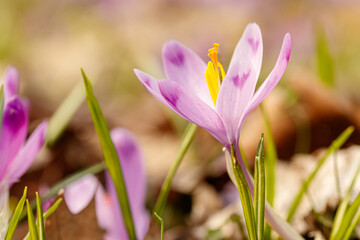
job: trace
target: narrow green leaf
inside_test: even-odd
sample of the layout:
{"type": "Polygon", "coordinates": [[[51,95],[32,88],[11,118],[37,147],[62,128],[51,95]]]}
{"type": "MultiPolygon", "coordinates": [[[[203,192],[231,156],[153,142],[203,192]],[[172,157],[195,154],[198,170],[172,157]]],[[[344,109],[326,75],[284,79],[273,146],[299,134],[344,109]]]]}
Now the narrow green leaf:
{"type": "Polygon", "coordinates": [[[28,200],[26,200],[28,220],[28,224],[30,233],[31,240],[39,240],[39,238],[37,230],[33,213],[28,200]]]}
{"type": "MultiPolygon", "coordinates": [[[[342,220],[341,224],[337,233],[334,238],[334,239],[339,240],[347,239],[345,237],[345,235],[348,235],[350,237],[351,234],[354,229],[349,228],[349,226],[353,225],[355,223],[352,223],[354,220],[357,221],[357,218],[359,218],[360,204],[360,192],[357,196],[357,197],[351,205],[346,212],[344,217],[342,220]]],[[[354,228],[356,226],[357,222],[355,224],[354,228]]]]}
{"type": "MultiPolygon", "coordinates": [[[[264,122],[266,142],[265,140],[265,165],[266,197],[267,201],[272,207],[273,205],[275,196],[276,176],[276,167],[278,158],[275,143],[271,129],[269,118],[265,108],[264,104],[261,104],[261,110],[264,122]]],[[[264,239],[270,239],[271,235],[271,230],[270,226],[266,223],[264,234],[264,239]]]]}
{"type": "Polygon", "coordinates": [[[334,80],[334,69],[333,60],[331,54],[329,50],[327,41],[325,33],[323,29],[319,27],[317,29],[317,37],[317,55],[318,71],[321,81],[330,86],[334,86],[335,81],[334,80]]]}
{"type": "Polygon", "coordinates": [[[287,220],[289,222],[291,221],[304,194],[307,190],[310,184],[316,175],[319,170],[331,154],[340,148],[346,141],[350,136],[354,130],[354,126],[350,126],[342,133],[340,135],[337,139],[335,139],[325,153],[323,157],[322,157],[313,171],[309,176],[304,182],[301,188],[295,198],[290,208],[288,213],[287,220]]]}
{"type": "Polygon", "coordinates": [[[266,149],[265,150],[265,154],[266,162],[265,160],[266,182],[266,198],[268,202],[272,207],[274,205],[273,204],[275,196],[276,174],[275,170],[276,172],[277,158],[278,160],[276,148],[273,136],[270,125],[269,119],[265,108],[263,104],[261,104],[262,115],[263,117],[265,129],[265,135],[266,139],[265,144],[266,149]]]}
{"type": "MultiPolygon", "coordinates": [[[[48,218],[48,217],[52,215],[51,214],[55,212],[55,211],[63,200],[64,199],[60,198],[53,204],[52,204],[50,208],[44,213],[43,214],[43,218],[44,220],[48,218]]],[[[30,240],[30,232],[28,232],[28,234],[23,238],[26,240],[30,240]]],[[[37,228],[38,226],[38,221],[36,224],[37,228]]]]}
{"type": "Polygon", "coordinates": [[[360,170],[360,165],[359,165],[353,178],[351,184],[348,189],[346,194],[344,198],[341,202],[338,208],[333,222],[333,226],[331,230],[330,239],[330,240],[334,240],[334,239],[338,232],[343,219],[344,219],[345,214],[349,204],[352,191],[358,177],[360,170]]]}
{"type": "MultiPolygon", "coordinates": [[[[360,204],[358,201],[356,206],[354,206],[354,210],[357,209],[356,213],[353,217],[350,226],[346,227],[343,228],[347,230],[346,231],[344,235],[344,240],[350,239],[351,235],[353,232],[355,228],[358,224],[360,220],[360,204]]],[[[360,192],[358,196],[359,198],[360,194],[360,192]]]]}
{"type": "Polygon", "coordinates": [[[135,229],[132,214],[130,208],[126,187],[118,155],[111,139],[108,126],[106,122],[98,102],[95,96],[93,95],[92,86],[90,82],[82,69],[81,70],[84,81],[86,92],[86,97],[88,105],[93,121],[96,131],[98,135],[105,163],[112,179],[117,193],[119,203],[121,207],[124,223],[130,240],[136,239],[135,229]]]}
{"type": "Polygon", "coordinates": [[[7,231],[5,238],[5,240],[11,240],[12,238],[18,223],[20,218],[21,213],[23,209],[26,198],[27,192],[27,187],[25,187],[24,190],[23,195],[18,203],[16,207],[12,218],[7,231]]]}
{"type": "MultiPolygon", "coordinates": [[[[42,202],[52,197],[56,196],[61,189],[63,189],[70,184],[80,179],[84,176],[88,174],[96,174],[104,170],[105,169],[105,165],[102,161],[90,167],[80,170],[65,178],[53,186],[40,197],[40,199],[42,202]]],[[[21,220],[27,216],[27,211],[23,211],[20,218],[21,220]]],[[[36,204],[35,200],[31,202],[31,206],[33,210],[35,209],[36,205],[36,204]]]]}
{"type": "Polygon", "coordinates": [[[337,152],[335,152],[334,155],[333,160],[334,168],[334,172],[336,184],[336,187],[339,200],[342,199],[341,195],[341,191],[340,180],[338,167],[337,160],[337,152]]]}
{"type": "Polygon", "coordinates": [[[255,217],[257,234],[257,239],[264,239],[264,223],[265,201],[265,174],[264,151],[264,134],[262,134],[259,142],[257,150],[255,159],[254,190],[255,217]]]}
{"type": "Polygon", "coordinates": [[[63,200],[62,198],[58,198],[60,199],[56,199],[58,200],[53,204],[51,206],[43,215],[44,219],[45,219],[52,215],[52,213],[54,213],[59,206],[60,204],[63,200]]]}
{"type": "Polygon", "coordinates": [[[155,212],[154,211],[154,216],[160,221],[161,229],[161,240],[164,240],[164,222],[162,218],[155,212]]]}
{"type": "Polygon", "coordinates": [[[38,192],[36,192],[36,199],[37,217],[37,228],[39,239],[40,240],[44,240],[46,239],[45,234],[45,226],[44,222],[43,213],[42,207],[38,192]]]}
{"type": "Polygon", "coordinates": [[[154,213],[155,212],[159,214],[162,214],[163,212],[167,197],[171,186],[172,180],[175,175],[175,174],[191,144],[193,140],[198,127],[195,124],[189,123],[184,133],[175,161],[167,175],[161,188],[161,190],[156,202],[154,209],[154,213]]]}
{"type": "Polygon", "coordinates": [[[247,184],[245,176],[240,166],[235,154],[234,146],[232,144],[231,149],[231,159],[233,171],[236,182],[237,188],[238,188],[245,219],[247,229],[249,238],[251,240],[257,240],[256,229],[255,225],[256,226],[254,213],[254,209],[252,201],[252,199],[249,188],[247,184]]]}

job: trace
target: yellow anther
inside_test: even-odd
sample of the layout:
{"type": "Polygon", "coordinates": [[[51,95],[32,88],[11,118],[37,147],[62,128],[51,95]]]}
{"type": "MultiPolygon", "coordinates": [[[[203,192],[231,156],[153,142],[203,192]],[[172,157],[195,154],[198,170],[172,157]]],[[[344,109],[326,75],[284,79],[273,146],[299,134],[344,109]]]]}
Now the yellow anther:
{"type": "Polygon", "coordinates": [[[214,47],[208,50],[208,55],[211,60],[210,62],[209,60],[207,67],[205,71],[205,76],[210,93],[212,99],[214,103],[215,106],[216,104],[216,100],[219,92],[221,81],[225,77],[225,73],[222,65],[218,61],[218,51],[219,45],[218,43],[214,43],[214,47]],[[219,74],[219,70],[220,68],[220,72],[219,74]]]}
{"type": "Polygon", "coordinates": [[[211,60],[213,63],[215,67],[216,69],[218,64],[217,58],[218,52],[219,43],[218,45],[218,43],[214,43],[214,47],[208,50],[208,55],[211,60]]]}

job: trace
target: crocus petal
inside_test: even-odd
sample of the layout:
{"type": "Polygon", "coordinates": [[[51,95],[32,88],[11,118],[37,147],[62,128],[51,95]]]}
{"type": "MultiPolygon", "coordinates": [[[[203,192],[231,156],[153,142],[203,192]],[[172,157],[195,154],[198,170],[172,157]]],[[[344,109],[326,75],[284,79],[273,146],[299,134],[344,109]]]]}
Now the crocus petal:
{"type": "Polygon", "coordinates": [[[27,134],[28,124],[28,118],[25,110],[20,99],[16,97],[9,102],[5,108],[3,116],[3,122],[1,130],[0,139],[0,182],[4,177],[5,173],[24,142],[27,134]]]}
{"type": "Polygon", "coordinates": [[[240,62],[242,63],[233,64],[225,77],[220,90],[218,97],[216,108],[217,112],[221,117],[225,126],[228,136],[229,140],[233,143],[237,142],[239,135],[240,128],[244,111],[254,92],[256,84],[256,74],[253,68],[250,63],[246,62],[240,62]]]}
{"type": "Polygon", "coordinates": [[[273,89],[277,84],[281,78],[284,73],[286,68],[289,61],[291,50],[291,40],[290,35],[291,34],[287,33],[284,38],[282,46],[279,57],[278,58],[274,68],[264,82],[258,89],[254,95],[250,103],[249,103],[246,115],[251,112],[254,108],[262,102],[265,98],[273,89]]]}
{"type": "Polygon", "coordinates": [[[12,66],[11,66],[9,67],[8,67],[1,81],[4,85],[4,106],[6,106],[6,105],[12,97],[17,96],[18,92],[19,84],[19,76],[18,72],[16,68],[12,66]]]}
{"type": "Polygon", "coordinates": [[[28,98],[21,98],[22,105],[23,105],[27,114],[28,115],[29,115],[31,107],[31,106],[30,102],[28,98]]]}
{"type": "Polygon", "coordinates": [[[229,71],[233,65],[239,62],[249,61],[252,65],[256,73],[255,77],[257,81],[259,76],[262,63],[263,49],[263,45],[261,31],[259,27],[256,23],[251,23],[247,25],[247,26],[244,32],[235,49],[229,66],[229,71]]]}
{"type": "Polygon", "coordinates": [[[109,194],[105,192],[104,187],[100,184],[99,184],[95,197],[95,207],[97,220],[100,227],[106,230],[107,229],[111,229],[114,224],[114,216],[113,201],[109,194]]]}
{"type": "Polygon", "coordinates": [[[137,69],[134,69],[134,71],[136,75],[140,81],[150,93],[166,106],[170,108],[171,108],[170,106],[165,100],[161,94],[159,89],[158,82],[160,81],[147,74],[137,69]]]}
{"type": "Polygon", "coordinates": [[[159,81],[165,81],[163,80],[158,80],[147,74],[137,69],[134,69],[134,71],[140,81],[151,94],[155,97],[162,103],[176,113],[180,115],[180,113],[178,113],[177,109],[175,109],[165,100],[160,91],[159,86],[159,81]]]}
{"type": "MultiPolygon", "coordinates": [[[[105,171],[105,176],[106,188],[108,195],[108,196],[111,200],[112,206],[112,221],[110,224],[106,225],[104,229],[106,230],[105,239],[107,240],[111,240],[122,239],[127,240],[129,239],[127,233],[123,219],[121,210],[116,191],[112,180],[108,171],[105,171]]],[[[131,201],[129,199],[131,211],[133,212],[131,201]]],[[[122,169],[124,169],[123,173],[127,172],[126,171],[123,167],[122,169]]],[[[128,190],[128,186],[126,185],[127,190],[128,190]]],[[[132,214],[133,218],[134,218],[134,214],[132,214]]],[[[125,185],[126,183],[126,178],[125,180],[125,185]]],[[[136,229],[136,223],[135,225],[134,223],[135,227],[136,229]]],[[[129,193],[128,196],[130,198],[129,193]]]]}
{"type": "Polygon", "coordinates": [[[128,131],[124,129],[120,128],[116,128],[111,131],[111,137],[118,154],[123,172],[133,218],[135,223],[136,232],[138,239],[143,239],[146,234],[148,230],[149,224],[149,216],[145,208],[146,192],[146,179],[142,153],[141,153],[137,143],[135,139],[132,134],[128,131]]]}
{"type": "Polygon", "coordinates": [[[43,146],[46,134],[47,126],[48,125],[47,121],[43,121],[35,130],[29,138],[11,163],[7,171],[8,180],[10,185],[17,181],[22,175],[26,172],[33,162],[36,156],[42,147],[43,146]]]}
{"type": "Polygon", "coordinates": [[[163,50],[163,62],[166,75],[170,81],[174,81],[178,83],[191,92],[196,95],[206,103],[210,106],[214,107],[214,104],[211,98],[209,90],[204,76],[206,67],[206,65],[200,57],[194,52],[190,49],[175,41],[171,41],[164,45],[163,50]]]}
{"type": "Polygon", "coordinates": [[[93,175],[89,174],[74,182],[67,186],[64,193],[64,199],[68,208],[72,214],[77,214],[83,210],[90,202],[93,198],[95,194],[96,190],[98,186],[98,182],[97,178],[93,175]]]}
{"type": "Polygon", "coordinates": [[[141,152],[137,145],[136,141],[130,132],[125,129],[121,128],[116,128],[111,131],[111,137],[120,160],[121,166],[124,171],[124,176],[127,189],[131,204],[134,204],[134,206],[144,206],[146,191],[146,179],[145,172],[143,166],[143,157],[141,152]]]}
{"type": "Polygon", "coordinates": [[[196,96],[182,87],[182,86],[177,83],[173,81],[168,81],[164,80],[159,82],[160,91],[164,98],[172,108],[176,109],[177,113],[184,118],[193,123],[205,129],[211,134],[219,141],[224,144],[228,142],[226,138],[226,134],[224,126],[221,119],[218,115],[211,107],[196,96]]]}

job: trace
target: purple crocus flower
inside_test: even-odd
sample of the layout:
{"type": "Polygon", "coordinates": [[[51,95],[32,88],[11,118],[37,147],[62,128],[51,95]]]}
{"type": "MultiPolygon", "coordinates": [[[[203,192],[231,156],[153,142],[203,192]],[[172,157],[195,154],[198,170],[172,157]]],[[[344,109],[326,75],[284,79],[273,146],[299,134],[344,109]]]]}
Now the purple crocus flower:
{"type": "Polygon", "coordinates": [[[177,42],[173,41],[168,42],[163,48],[163,62],[167,80],[158,80],[139,70],[135,69],[135,73],[143,85],[160,101],[179,115],[191,122],[205,129],[229,150],[231,144],[237,145],[240,135],[240,130],[245,118],[255,107],[261,103],[277,84],[282,76],[288,63],[291,49],[291,41],[289,33],[285,35],[282,47],[275,67],[264,82],[254,94],[255,88],[260,72],[262,61],[263,48],[261,32],[257,24],[251,23],[246,28],[242,37],[236,47],[226,75],[221,65],[217,60],[217,43],[208,53],[212,61],[207,64],[193,51],[177,42]]]}
{"type": "Polygon", "coordinates": [[[20,178],[29,168],[43,145],[47,127],[47,121],[43,121],[32,134],[26,142],[26,138],[28,129],[28,102],[23,100],[18,97],[18,71],[13,67],[9,67],[3,77],[1,82],[4,87],[4,106],[0,137],[0,183],[6,180],[9,186],[10,186],[20,178]]]}
{"type": "MultiPolygon", "coordinates": [[[[128,239],[128,238],[115,188],[109,173],[105,170],[105,188],[99,183],[93,175],[88,175],[68,186],[65,191],[64,196],[67,205],[70,211],[74,214],[78,213],[86,207],[91,200],[95,192],[95,198],[96,214],[99,226],[103,228],[106,232],[104,239],[109,240],[128,239]]],[[[119,157],[124,176],[125,183],[127,191],[136,233],[138,239],[143,239],[148,231],[149,223],[149,215],[146,210],[145,206],[146,194],[146,180],[145,171],[143,165],[143,157],[134,138],[130,132],[124,129],[118,128],[111,131],[111,137],[119,157]]]]}
{"type": "MultiPolygon", "coordinates": [[[[279,56],[274,68],[259,88],[254,92],[260,72],[262,61],[263,47],[261,31],[257,24],[251,23],[246,28],[234,51],[227,73],[217,58],[219,44],[214,44],[214,48],[210,49],[208,55],[211,60],[206,64],[195,52],[175,41],[168,42],[163,48],[163,61],[165,73],[168,79],[158,80],[140,70],[134,69],[135,73],[145,88],[161,102],[180,116],[205,129],[221,143],[230,152],[232,144],[235,149],[237,158],[244,173],[252,194],[254,190],[253,181],[242,160],[239,148],[240,131],[247,115],[264,100],[277,84],[285,71],[290,58],[291,48],[291,42],[290,33],[285,35],[279,56]]],[[[265,215],[268,222],[284,239],[298,239],[299,235],[295,232],[267,206],[265,211],[265,215]]]]}

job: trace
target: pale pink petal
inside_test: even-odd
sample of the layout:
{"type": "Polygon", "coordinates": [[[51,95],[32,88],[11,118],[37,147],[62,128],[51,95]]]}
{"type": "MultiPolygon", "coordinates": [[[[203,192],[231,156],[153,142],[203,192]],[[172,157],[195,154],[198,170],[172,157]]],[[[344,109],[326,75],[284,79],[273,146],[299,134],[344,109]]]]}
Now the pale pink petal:
{"type": "MultiPolygon", "coordinates": [[[[131,133],[125,129],[119,128],[111,130],[111,137],[118,154],[122,169],[133,219],[135,227],[136,233],[138,239],[143,239],[147,232],[149,227],[149,223],[150,219],[145,207],[146,195],[146,180],[145,171],[143,163],[143,157],[137,144],[135,139],[131,133]]],[[[121,209],[118,201],[118,197],[113,182],[107,170],[105,173],[106,187],[107,193],[105,193],[101,187],[98,191],[96,198],[96,211],[99,224],[106,232],[105,239],[109,240],[116,239],[128,239],[128,238],[122,215],[121,209]]]]}
{"type": "Polygon", "coordinates": [[[111,131],[111,137],[120,159],[121,166],[123,170],[124,177],[131,208],[133,218],[135,223],[136,232],[138,239],[143,239],[146,234],[148,230],[149,224],[149,215],[145,209],[146,193],[146,178],[144,166],[143,157],[141,152],[135,139],[131,133],[125,129],[120,128],[116,128],[111,131]]]}
{"type": "Polygon", "coordinates": [[[31,105],[29,99],[25,97],[26,98],[21,98],[21,101],[24,107],[27,114],[28,115],[29,115],[31,107],[31,105]]]}
{"type": "Polygon", "coordinates": [[[134,71],[140,81],[151,94],[155,97],[162,103],[176,113],[180,115],[177,111],[177,109],[175,109],[165,100],[160,91],[159,86],[159,81],[167,81],[165,80],[158,80],[147,74],[139,70],[135,69],[134,70],[134,71]]]}
{"type": "Polygon", "coordinates": [[[4,85],[4,106],[6,106],[6,105],[13,97],[18,95],[19,81],[19,76],[18,72],[16,68],[12,66],[8,67],[1,81],[4,85]]]}
{"type": "Polygon", "coordinates": [[[15,157],[25,140],[27,134],[28,126],[28,118],[25,110],[20,99],[16,97],[9,102],[5,108],[3,116],[3,120],[0,137],[0,181],[3,179],[6,173],[9,166],[15,157]]]}
{"type": "Polygon", "coordinates": [[[209,92],[205,77],[204,77],[206,66],[205,62],[194,52],[190,49],[175,41],[171,41],[164,45],[163,50],[163,61],[165,72],[169,80],[174,81],[178,83],[186,89],[196,95],[201,99],[207,104],[212,107],[214,107],[214,105],[209,92]]]}
{"type": "MultiPolygon", "coordinates": [[[[107,170],[105,173],[105,175],[106,189],[112,201],[112,224],[109,224],[107,228],[103,228],[106,230],[105,240],[122,239],[127,240],[129,239],[127,233],[124,223],[120,206],[115,188],[112,180],[107,170]]],[[[130,201],[130,207],[132,212],[133,212],[132,205],[130,201]]],[[[127,170],[123,170],[124,173],[127,170]]],[[[134,224],[136,228],[136,224],[134,223],[134,224]]],[[[128,193],[128,197],[130,198],[129,195],[128,193]]]]}
{"type": "Polygon", "coordinates": [[[254,69],[255,73],[255,79],[257,80],[259,76],[262,63],[263,49],[263,45],[261,31],[259,27],[256,23],[251,23],[247,25],[247,26],[244,32],[235,49],[229,66],[229,71],[232,67],[232,65],[245,61],[250,62],[254,69]]]}
{"type": "Polygon", "coordinates": [[[47,126],[47,121],[44,121],[38,126],[26,142],[9,166],[7,172],[8,180],[10,185],[17,181],[28,169],[30,167],[36,156],[42,147],[44,143],[46,134],[47,126]]]}
{"type": "Polygon", "coordinates": [[[289,61],[291,50],[291,40],[290,35],[291,34],[287,33],[284,38],[281,50],[275,66],[271,73],[269,75],[263,83],[257,90],[254,95],[250,103],[249,103],[246,115],[251,112],[254,108],[262,102],[265,98],[273,89],[277,84],[281,78],[284,73],[286,68],[289,61]]]}
{"type": "Polygon", "coordinates": [[[205,129],[223,144],[226,144],[227,142],[225,129],[221,119],[216,112],[212,108],[190,92],[185,89],[180,85],[173,81],[168,81],[164,80],[159,82],[160,91],[164,98],[177,112],[181,116],[191,122],[205,129]]]}
{"type": "Polygon", "coordinates": [[[110,229],[113,227],[114,223],[114,213],[113,204],[114,204],[113,200],[110,195],[110,194],[106,193],[102,185],[100,184],[99,184],[95,197],[95,207],[97,219],[99,226],[104,229],[110,229]]]}
{"type": "Polygon", "coordinates": [[[129,195],[129,200],[131,204],[134,207],[138,208],[145,205],[146,189],[146,178],[144,166],[142,153],[141,153],[137,143],[132,134],[127,130],[123,128],[116,128],[111,131],[111,137],[118,155],[123,172],[128,195],[129,195]]]}
{"type": "Polygon", "coordinates": [[[64,193],[64,199],[68,208],[72,214],[77,214],[80,212],[90,203],[94,196],[99,183],[98,182],[97,178],[93,175],[89,174],[90,175],[86,175],[77,181],[67,186],[64,193]]]}
{"type": "Polygon", "coordinates": [[[134,71],[136,75],[140,81],[150,93],[166,106],[169,107],[170,107],[169,105],[164,99],[160,92],[158,84],[159,80],[158,80],[147,74],[137,69],[134,69],[134,71]]]}
{"type": "Polygon", "coordinates": [[[219,95],[218,96],[216,108],[217,112],[221,117],[225,126],[228,136],[229,140],[234,143],[238,141],[241,124],[243,118],[244,112],[254,92],[256,84],[256,74],[251,64],[247,62],[240,62],[232,65],[225,77],[220,89],[219,95]]]}

